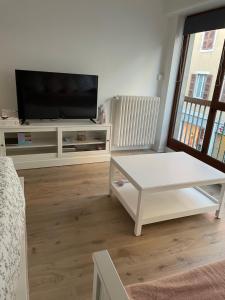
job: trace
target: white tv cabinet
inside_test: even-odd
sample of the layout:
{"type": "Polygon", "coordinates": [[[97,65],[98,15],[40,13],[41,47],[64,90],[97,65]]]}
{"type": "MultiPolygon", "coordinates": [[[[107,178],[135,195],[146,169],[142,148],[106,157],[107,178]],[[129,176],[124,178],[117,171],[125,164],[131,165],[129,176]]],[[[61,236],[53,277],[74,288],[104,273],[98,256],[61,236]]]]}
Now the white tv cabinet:
{"type": "Polygon", "coordinates": [[[111,138],[111,124],[94,124],[89,121],[81,121],[77,122],[65,121],[49,121],[47,122],[33,122],[29,125],[22,125],[10,127],[0,127],[0,156],[9,156],[13,158],[16,169],[24,169],[46,167],[67,165],[99,162],[110,161],[111,138]],[[31,143],[17,144],[18,133],[25,133],[30,135],[31,139],[31,143]]]}

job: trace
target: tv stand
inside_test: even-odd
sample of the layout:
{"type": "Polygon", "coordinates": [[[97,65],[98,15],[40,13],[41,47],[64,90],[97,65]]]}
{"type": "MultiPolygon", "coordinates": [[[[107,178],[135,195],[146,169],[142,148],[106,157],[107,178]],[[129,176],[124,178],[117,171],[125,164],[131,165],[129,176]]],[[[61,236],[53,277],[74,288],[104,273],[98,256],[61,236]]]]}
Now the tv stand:
{"type": "Polygon", "coordinates": [[[91,118],[90,121],[94,123],[95,125],[96,123],[96,121],[95,120],[91,118]]]}
{"type": "Polygon", "coordinates": [[[16,169],[22,169],[39,168],[44,167],[59,166],[77,164],[101,162],[110,160],[111,140],[111,124],[94,124],[87,120],[59,120],[55,121],[41,120],[28,121],[30,125],[22,125],[11,127],[0,127],[0,156],[12,156],[16,169]]]}

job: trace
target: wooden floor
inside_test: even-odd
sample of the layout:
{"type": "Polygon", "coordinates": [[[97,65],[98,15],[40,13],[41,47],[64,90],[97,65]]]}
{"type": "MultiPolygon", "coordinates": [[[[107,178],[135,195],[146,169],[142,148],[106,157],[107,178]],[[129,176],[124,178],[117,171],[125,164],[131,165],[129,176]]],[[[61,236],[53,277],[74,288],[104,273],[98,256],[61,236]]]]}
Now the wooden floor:
{"type": "Polygon", "coordinates": [[[29,276],[31,300],[65,300],[69,299],[84,300],[91,300],[93,266],[91,256],[92,252],[104,249],[108,249],[119,272],[124,284],[147,281],[178,272],[188,270],[194,267],[225,258],[225,222],[214,219],[214,215],[204,215],[196,216],[144,226],[142,237],[133,237],[134,223],[115,198],[111,199],[106,195],[108,190],[108,163],[80,165],[19,171],[19,175],[25,177],[25,189],[27,205],[27,217],[29,260],[29,276]]]}

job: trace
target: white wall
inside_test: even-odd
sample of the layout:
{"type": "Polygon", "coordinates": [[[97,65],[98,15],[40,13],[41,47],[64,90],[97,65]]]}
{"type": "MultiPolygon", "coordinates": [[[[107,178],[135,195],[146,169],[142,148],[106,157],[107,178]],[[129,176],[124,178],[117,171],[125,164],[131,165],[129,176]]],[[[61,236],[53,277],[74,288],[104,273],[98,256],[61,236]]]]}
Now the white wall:
{"type": "Polygon", "coordinates": [[[161,101],[159,115],[158,124],[156,132],[156,139],[154,147],[154,150],[160,152],[164,152],[167,144],[167,139],[172,108],[174,96],[175,86],[178,69],[179,65],[179,61],[180,53],[182,45],[182,36],[184,19],[177,16],[168,19],[167,34],[167,39],[165,39],[164,56],[163,54],[164,59],[163,64],[164,68],[163,72],[164,78],[161,89],[161,101]]]}
{"type": "Polygon", "coordinates": [[[99,103],[117,94],[158,95],[157,75],[160,69],[161,54],[164,32],[165,19],[161,5],[161,1],[157,0],[22,0],[1,0],[0,7],[0,108],[16,109],[16,94],[14,74],[14,69],[25,69],[92,74],[99,74],[99,103]]]}

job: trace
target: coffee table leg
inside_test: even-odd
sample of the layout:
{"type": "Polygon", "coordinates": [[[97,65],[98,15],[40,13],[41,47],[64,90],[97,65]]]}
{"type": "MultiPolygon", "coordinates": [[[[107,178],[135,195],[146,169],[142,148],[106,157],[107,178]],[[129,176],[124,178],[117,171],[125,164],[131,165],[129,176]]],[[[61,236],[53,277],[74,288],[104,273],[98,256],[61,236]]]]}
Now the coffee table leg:
{"type": "Polygon", "coordinates": [[[112,191],[111,186],[113,178],[113,164],[111,159],[110,163],[109,172],[109,196],[112,196],[112,191]]]}
{"type": "Polygon", "coordinates": [[[137,212],[135,222],[135,227],[134,232],[135,236],[139,236],[141,235],[142,227],[142,218],[143,214],[142,195],[142,191],[139,191],[138,199],[137,212]]]}
{"type": "Polygon", "coordinates": [[[219,198],[219,208],[216,212],[216,216],[217,218],[221,218],[224,213],[225,196],[225,183],[223,184],[222,185],[221,190],[219,198]]]}

